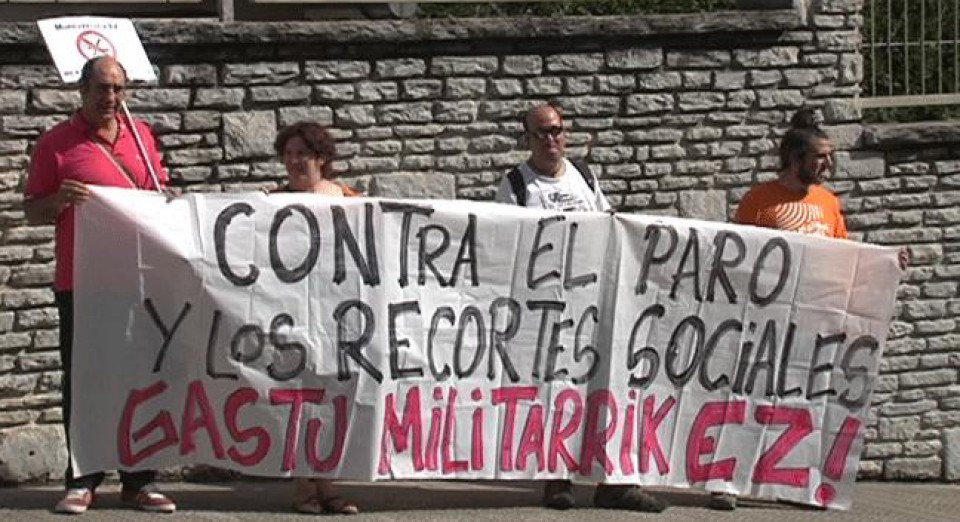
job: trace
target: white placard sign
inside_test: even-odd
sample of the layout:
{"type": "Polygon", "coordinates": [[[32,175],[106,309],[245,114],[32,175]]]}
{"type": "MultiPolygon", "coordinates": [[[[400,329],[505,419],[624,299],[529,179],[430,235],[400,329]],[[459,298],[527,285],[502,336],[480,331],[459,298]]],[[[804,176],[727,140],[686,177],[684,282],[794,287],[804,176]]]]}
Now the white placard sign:
{"type": "Polygon", "coordinates": [[[129,18],[85,17],[66,17],[38,20],[38,25],[47,47],[62,79],[66,83],[78,82],[82,67],[89,59],[105,55],[115,57],[123,66],[130,81],[156,81],[156,75],[133,25],[129,18]]]}
{"type": "Polygon", "coordinates": [[[146,192],[93,188],[94,198],[78,209],[76,254],[73,448],[75,470],[148,469],[202,463],[262,476],[319,476],[358,479],[557,479],[702,488],[842,508],[849,506],[867,415],[900,275],[893,249],[720,223],[626,214],[551,213],[489,203],[324,197],[301,194],[188,195],[172,200],[146,192]]]}

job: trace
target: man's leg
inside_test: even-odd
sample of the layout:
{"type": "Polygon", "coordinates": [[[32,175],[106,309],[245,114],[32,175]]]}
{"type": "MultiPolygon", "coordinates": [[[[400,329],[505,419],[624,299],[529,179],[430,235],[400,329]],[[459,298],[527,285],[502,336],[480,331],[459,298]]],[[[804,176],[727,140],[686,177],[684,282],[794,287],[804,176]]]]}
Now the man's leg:
{"type": "Polygon", "coordinates": [[[628,485],[599,484],[596,488],[593,501],[595,507],[600,508],[659,513],[667,509],[669,503],[645,492],[638,486],[628,485]]]}
{"type": "Polygon", "coordinates": [[[72,346],[73,324],[73,292],[56,292],[55,297],[59,315],[59,347],[62,370],[62,378],[61,385],[63,426],[68,459],[64,480],[66,494],[55,507],[55,511],[63,513],[83,513],[92,504],[94,491],[104,478],[103,472],[78,477],[74,476],[72,464],[72,455],[70,443],[70,427],[72,396],[72,346]]]}
{"type": "Polygon", "coordinates": [[[130,506],[144,511],[164,513],[173,513],[176,509],[175,503],[165,495],[159,491],[155,483],[156,472],[152,470],[144,470],[146,471],[128,472],[120,471],[120,479],[122,484],[121,497],[122,501],[130,506]]]}
{"type": "Polygon", "coordinates": [[[575,506],[575,495],[572,481],[566,480],[547,480],[544,485],[543,498],[542,502],[545,507],[561,510],[566,510],[575,506]]]}
{"type": "Polygon", "coordinates": [[[155,483],[156,472],[151,469],[146,471],[129,472],[121,471],[119,473],[123,491],[136,492],[143,490],[156,490],[155,483]]]}

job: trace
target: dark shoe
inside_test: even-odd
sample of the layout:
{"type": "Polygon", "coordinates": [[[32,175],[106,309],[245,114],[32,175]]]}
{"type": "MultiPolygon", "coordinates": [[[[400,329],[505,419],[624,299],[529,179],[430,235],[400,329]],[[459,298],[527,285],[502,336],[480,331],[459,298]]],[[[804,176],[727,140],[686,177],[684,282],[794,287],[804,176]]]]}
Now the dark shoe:
{"type": "Polygon", "coordinates": [[[708,508],[716,510],[731,511],[735,510],[737,503],[737,496],[730,493],[711,493],[710,499],[707,505],[708,508]]]}
{"type": "Polygon", "coordinates": [[[139,491],[121,491],[121,498],[122,502],[137,509],[148,512],[163,513],[173,513],[177,510],[175,503],[165,495],[153,489],[144,488],[139,491]]]}
{"type": "Polygon", "coordinates": [[[566,510],[575,506],[575,496],[572,482],[567,480],[549,480],[544,486],[544,491],[542,503],[546,507],[559,510],[566,510]]]}
{"type": "Polygon", "coordinates": [[[598,508],[657,513],[664,511],[668,506],[666,502],[642,491],[640,487],[632,485],[612,485],[600,484],[596,488],[593,500],[594,506],[598,508]]]}

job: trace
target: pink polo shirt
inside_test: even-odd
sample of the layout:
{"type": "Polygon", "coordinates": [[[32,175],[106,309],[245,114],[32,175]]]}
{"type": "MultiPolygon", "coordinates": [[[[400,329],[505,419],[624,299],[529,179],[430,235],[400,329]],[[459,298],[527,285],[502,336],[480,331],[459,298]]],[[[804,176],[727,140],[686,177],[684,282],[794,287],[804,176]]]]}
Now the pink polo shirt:
{"type": "MultiPolygon", "coordinates": [[[[70,119],[55,126],[41,136],[34,149],[24,193],[28,199],[48,196],[57,192],[63,179],[74,179],[85,184],[149,190],[157,189],[141,157],[133,135],[122,118],[117,118],[120,124],[118,139],[112,145],[98,137],[86,119],[78,111],[70,119]],[[96,143],[101,142],[134,176],[136,184],[124,173],[96,143]]],[[[71,291],[73,287],[74,207],[69,205],[56,219],[55,255],[56,265],[54,288],[59,291],[71,291]]],[[[137,120],[136,124],[140,136],[162,185],[166,185],[168,178],[156,145],[156,140],[148,124],[137,120]]]]}

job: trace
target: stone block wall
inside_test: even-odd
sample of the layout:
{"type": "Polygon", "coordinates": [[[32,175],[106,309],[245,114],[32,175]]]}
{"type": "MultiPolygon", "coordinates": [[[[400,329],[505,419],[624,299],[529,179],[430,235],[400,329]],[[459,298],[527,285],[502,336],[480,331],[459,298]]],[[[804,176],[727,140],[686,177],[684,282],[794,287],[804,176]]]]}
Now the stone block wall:
{"type": "Polygon", "coordinates": [[[859,151],[854,153],[872,165],[850,180],[847,201],[849,223],[870,243],[907,246],[913,254],[913,262],[900,287],[896,313],[881,366],[882,375],[874,393],[872,421],[866,435],[867,444],[861,460],[861,475],[892,480],[960,480],[960,385],[957,378],[960,365],[960,292],[960,151],[960,124],[954,123],[866,126],[859,151]]]}
{"type": "MultiPolygon", "coordinates": [[[[777,175],[776,147],[791,114],[801,106],[819,106],[838,149],[839,170],[832,186],[844,195],[851,227],[859,239],[912,248],[915,266],[903,288],[862,470],[869,477],[958,479],[950,470],[960,450],[960,409],[954,410],[957,375],[957,275],[956,228],[948,202],[957,198],[935,161],[914,177],[908,160],[887,167],[887,153],[864,146],[866,133],[854,100],[863,74],[859,49],[862,0],[816,0],[797,9],[631,18],[581,18],[528,20],[244,23],[137,21],[137,27],[159,76],[158,84],[131,89],[130,110],[154,124],[175,183],[189,191],[249,191],[282,179],[283,166],[273,157],[272,142],[279,128],[305,118],[331,126],[339,143],[336,169],[346,181],[376,196],[489,199],[504,172],[527,157],[522,145],[520,117],[529,106],[551,99],[563,108],[569,127],[569,155],[586,157],[618,210],[726,221],[749,186],[777,175]]],[[[52,227],[26,227],[19,204],[30,148],[41,131],[66,117],[80,103],[77,93],[59,81],[33,25],[0,22],[0,480],[17,481],[60,477],[64,455],[59,436],[60,363],[57,354],[57,316],[52,297],[52,227]]]]}

